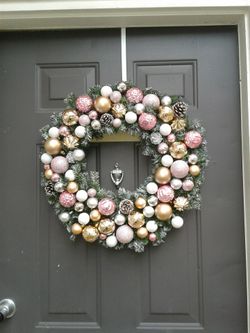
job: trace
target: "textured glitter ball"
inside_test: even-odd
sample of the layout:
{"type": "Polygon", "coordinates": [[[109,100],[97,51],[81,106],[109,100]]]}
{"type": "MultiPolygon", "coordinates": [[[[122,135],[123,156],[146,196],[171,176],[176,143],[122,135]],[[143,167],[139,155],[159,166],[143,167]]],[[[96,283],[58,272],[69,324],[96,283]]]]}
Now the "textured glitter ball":
{"type": "Polygon", "coordinates": [[[90,111],[92,107],[93,103],[93,102],[90,96],[86,95],[81,95],[83,96],[79,96],[76,101],[76,106],[79,111],[85,113],[90,111]]]}

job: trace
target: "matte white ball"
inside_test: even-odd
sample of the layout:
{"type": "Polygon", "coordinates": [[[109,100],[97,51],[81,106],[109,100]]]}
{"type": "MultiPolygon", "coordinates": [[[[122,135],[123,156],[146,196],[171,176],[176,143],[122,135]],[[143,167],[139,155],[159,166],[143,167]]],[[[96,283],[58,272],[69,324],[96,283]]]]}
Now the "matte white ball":
{"type": "Polygon", "coordinates": [[[84,190],[79,190],[76,194],[76,198],[79,202],[83,202],[87,200],[88,196],[87,192],[84,190]]]}
{"type": "Polygon", "coordinates": [[[146,229],[151,233],[155,232],[156,230],[157,232],[158,227],[157,223],[155,222],[157,221],[151,220],[147,222],[146,225],[146,229]]]}
{"type": "Polygon", "coordinates": [[[137,117],[136,113],[135,113],[131,111],[130,111],[126,113],[125,116],[125,120],[128,124],[132,124],[136,122],[137,121],[137,117]]]}
{"type": "Polygon", "coordinates": [[[106,245],[111,248],[116,246],[118,242],[116,237],[113,235],[109,236],[108,236],[106,240],[106,245]]]}
{"type": "Polygon", "coordinates": [[[65,223],[69,221],[70,217],[69,213],[65,212],[59,214],[59,218],[61,222],[65,223]]]}
{"type": "Polygon", "coordinates": [[[154,194],[156,193],[158,189],[158,185],[154,182],[151,182],[146,185],[146,189],[149,194],[154,194]]]}
{"type": "Polygon", "coordinates": [[[165,154],[167,155],[162,156],[161,161],[162,165],[166,167],[170,167],[173,163],[173,159],[171,155],[165,154]]]}
{"type": "Polygon", "coordinates": [[[123,225],[125,223],[126,219],[126,217],[122,214],[117,214],[114,219],[115,223],[118,225],[123,225]]]}
{"type": "Polygon", "coordinates": [[[73,151],[73,159],[76,161],[80,161],[84,159],[85,157],[85,152],[81,149],[77,149],[73,151]]]}
{"type": "Polygon", "coordinates": [[[170,125],[168,124],[163,124],[160,126],[160,130],[159,130],[161,134],[161,135],[166,136],[167,136],[171,133],[172,129],[170,125]]]}
{"type": "Polygon", "coordinates": [[[59,129],[56,127],[51,127],[48,132],[48,133],[51,138],[55,138],[59,137],[59,129]]]}
{"type": "Polygon", "coordinates": [[[52,156],[46,153],[45,153],[41,155],[41,162],[45,164],[50,164],[52,160],[52,156]]]}
{"type": "Polygon", "coordinates": [[[179,216],[176,216],[172,218],[171,223],[174,228],[178,229],[182,227],[184,223],[184,222],[183,218],[179,216]]]}
{"type": "Polygon", "coordinates": [[[73,171],[74,170],[67,170],[65,174],[65,178],[70,181],[74,181],[75,179],[75,175],[73,171]]]}
{"type": "Polygon", "coordinates": [[[87,202],[87,206],[91,209],[93,209],[97,207],[98,203],[98,202],[97,198],[92,197],[88,199],[87,202]]]}
{"type": "Polygon", "coordinates": [[[150,206],[146,206],[143,210],[143,215],[148,218],[152,217],[154,214],[154,208],[150,206]]]}
{"type": "Polygon", "coordinates": [[[75,135],[79,138],[83,138],[85,136],[86,132],[86,130],[84,126],[77,126],[75,129],[75,135]]]}
{"type": "Polygon", "coordinates": [[[132,228],[127,225],[123,225],[119,227],[118,226],[116,233],[116,237],[119,242],[123,244],[127,244],[127,243],[131,242],[134,237],[134,232],[132,228]]]}
{"type": "Polygon", "coordinates": [[[120,127],[122,123],[120,119],[119,118],[115,118],[113,121],[113,125],[115,128],[119,128],[120,127]]]}
{"type": "Polygon", "coordinates": [[[161,100],[161,104],[164,106],[170,106],[172,102],[172,101],[171,97],[166,95],[167,96],[164,96],[161,100]]]}
{"type": "Polygon", "coordinates": [[[105,97],[109,97],[112,93],[113,90],[112,89],[110,86],[103,86],[101,89],[101,95],[105,97]]]}
{"type": "Polygon", "coordinates": [[[181,188],[182,186],[182,181],[180,179],[174,178],[173,178],[170,183],[171,187],[175,190],[177,190],[181,188]]]}
{"type": "Polygon", "coordinates": [[[87,225],[89,223],[90,219],[90,218],[89,214],[88,214],[84,212],[80,214],[79,214],[78,218],[78,222],[82,225],[87,225]]]}
{"type": "Polygon", "coordinates": [[[145,110],[145,106],[141,103],[139,103],[134,106],[134,107],[137,114],[138,115],[142,114],[145,110]]]}

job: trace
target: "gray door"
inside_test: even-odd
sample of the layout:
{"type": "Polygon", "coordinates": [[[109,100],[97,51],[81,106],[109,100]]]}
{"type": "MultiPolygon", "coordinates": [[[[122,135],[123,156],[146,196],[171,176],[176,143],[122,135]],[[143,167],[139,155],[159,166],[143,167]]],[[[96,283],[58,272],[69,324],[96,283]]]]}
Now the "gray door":
{"type": "MultiPolygon", "coordinates": [[[[2,33],[0,41],[0,90],[1,110],[0,114],[1,172],[1,252],[0,298],[11,297],[17,302],[17,312],[15,317],[0,324],[2,333],[30,332],[70,333],[75,331],[99,333],[167,332],[246,333],[246,299],[242,188],[237,33],[235,28],[210,27],[186,29],[127,29],[128,77],[142,87],[151,86],[169,94],[183,95],[193,106],[192,116],[201,119],[207,130],[208,146],[211,160],[202,192],[203,203],[201,212],[190,212],[186,214],[185,225],[181,230],[170,232],[166,243],[157,248],[147,249],[145,253],[140,255],[127,251],[118,252],[82,242],[70,242],[64,229],[57,220],[39,187],[40,166],[38,159],[40,140],[38,129],[48,122],[50,113],[60,111],[63,107],[63,99],[69,91],[80,93],[96,83],[112,83],[121,80],[120,47],[120,30],[107,30],[17,33],[2,33]]],[[[131,190],[142,181],[149,171],[149,162],[140,153],[135,142],[93,144],[88,157],[89,169],[99,169],[102,185],[113,190],[108,174],[118,160],[125,171],[124,185],[131,190]]]]}

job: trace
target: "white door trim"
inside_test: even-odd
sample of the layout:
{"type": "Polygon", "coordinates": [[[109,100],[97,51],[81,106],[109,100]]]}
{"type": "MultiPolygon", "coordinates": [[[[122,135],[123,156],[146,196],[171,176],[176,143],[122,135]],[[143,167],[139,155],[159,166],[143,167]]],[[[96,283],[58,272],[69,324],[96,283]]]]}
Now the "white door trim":
{"type": "MultiPolygon", "coordinates": [[[[249,0],[177,0],[135,0],[62,0],[35,0],[31,1],[5,0],[0,0],[0,30],[23,30],[89,28],[112,27],[173,26],[227,25],[238,25],[239,45],[241,100],[242,155],[243,175],[244,207],[245,229],[246,259],[247,295],[248,305],[248,333],[250,333],[250,248],[250,128],[250,47],[250,5],[249,0]]],[[[122,37],[122,78],[126,79],[126,61],[124,64],[124,52],[126,52],[125,30],[123,28],[122,37]]]]}

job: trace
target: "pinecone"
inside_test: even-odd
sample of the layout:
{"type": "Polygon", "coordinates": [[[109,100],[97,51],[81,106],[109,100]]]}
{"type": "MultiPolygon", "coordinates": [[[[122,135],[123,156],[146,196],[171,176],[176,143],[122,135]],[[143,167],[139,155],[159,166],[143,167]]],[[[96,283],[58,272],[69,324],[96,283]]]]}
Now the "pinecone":
{"type": "Polygon", "coordinates": [[[100,119],[100,123],[104,126],[110,126],[112,123],[114,119],[112,115],[108,113],[105,113],[101,115],[100,119]]]}
{"type": "Polygon", "coordinates": [[[120,210],[122,214],[126,214],[127,215],[131,212],[133,211],[134,207],[134,205],[132,201],[128,199],[125,199],[121,201],[119,205],[120,210]]]}
{"type": "Polygon", "coordinates": [[[173,105],[173,107],[174,113],[176,117],[180,118],[184,118],[187,110],[188,109],[188,105],[185,103],[181,101],[177,102],[173,105]]]}
{"type": "Polygon", "coordinates": [[[46,186],[44,187],[46,195],[50,196],[51,195],[53,194],[54,190],[54,186],[52,182],[48,182],[46,186]]]}

